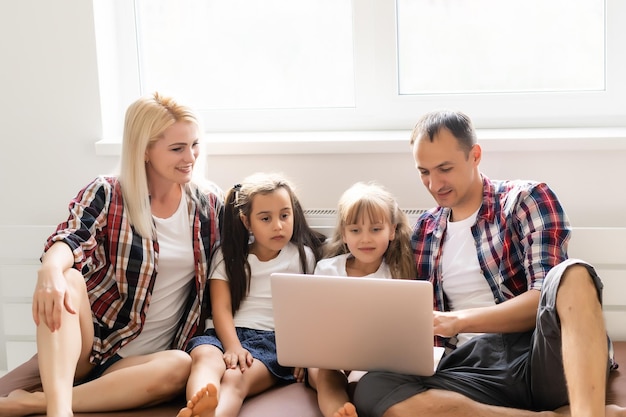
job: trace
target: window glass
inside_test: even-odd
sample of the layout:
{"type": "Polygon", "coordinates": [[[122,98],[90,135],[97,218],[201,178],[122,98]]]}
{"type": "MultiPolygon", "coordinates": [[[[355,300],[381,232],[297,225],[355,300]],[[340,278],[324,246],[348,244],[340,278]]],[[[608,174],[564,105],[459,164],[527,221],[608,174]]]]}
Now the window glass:
{"type": "Polygon", "coordinates": [[[140,75],[142,92],[166,90],[180,97],[198,109],[254,109],[348,107],[354,107],[354,76],[352,42],[352,10],[350,0],[177,0],[136,0],[140,75]]]}
{"type": "Polygon", "coordinates": [[[605,9],[603,0],[436,0],[397,0],[399,94],[518,92],[598,91],[605,89],[605,9]]]}
{"type": "Polygon", "coordinates": [[[379,131],[411,129],[419,115],[437,108],[459,109],[471,115],[478,128],[527,128],[623,126],[626,115],[626,54],[622,52],[626,39],[626,0],[208,0],[93,0],[104,128],[108,137],[119,137],[125,109],[138,95],[161,91],[197,109],[207,132],[353,131],[379,131]]]}

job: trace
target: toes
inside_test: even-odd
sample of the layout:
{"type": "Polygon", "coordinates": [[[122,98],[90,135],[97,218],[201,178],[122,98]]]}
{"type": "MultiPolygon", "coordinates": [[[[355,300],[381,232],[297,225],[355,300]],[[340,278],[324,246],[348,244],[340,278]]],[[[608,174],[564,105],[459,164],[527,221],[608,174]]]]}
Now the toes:
{"type": "Polygon", "coordinates": [[[192,409],[188,407],[184,407],[186,408],[181,409],[177,415],[177,417],[192,417],[192,409]]]}

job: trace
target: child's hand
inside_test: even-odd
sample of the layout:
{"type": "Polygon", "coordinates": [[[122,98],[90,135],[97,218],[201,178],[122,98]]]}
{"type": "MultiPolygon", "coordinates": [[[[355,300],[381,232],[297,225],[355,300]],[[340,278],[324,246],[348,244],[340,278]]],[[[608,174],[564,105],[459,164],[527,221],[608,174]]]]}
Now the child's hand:
{"type": "Polygon", "coordinates": [[[294,370],[293,374],[297,382],[304,382],[305,373],[305,369],[303,368],[294,368],[294,370]]]}
{"type": "Polygon", "coordinates": [[[252,355],[244,348],[240,347],[240,348],[230,351],[226,351],[223,356],[225,364],[227,369],[236,369],[239,364],[240,372],[244,372],[246,368],[251,366],[253,361],[252,355]]]}

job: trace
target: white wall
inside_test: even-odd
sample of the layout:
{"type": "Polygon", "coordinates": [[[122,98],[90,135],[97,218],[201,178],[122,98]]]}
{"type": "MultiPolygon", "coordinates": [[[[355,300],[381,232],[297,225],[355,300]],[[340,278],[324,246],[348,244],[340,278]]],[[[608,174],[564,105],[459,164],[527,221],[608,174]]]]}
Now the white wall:
{"type": "MultiPolygon", "coordinates": [[[[277,167],[288,174],[297,183],[300,197],[305,208],[334,207],[342,191],[355,181],[374,179],[386,185],[396,196],[401,206],[407,208],[431,207],[434,202],[421,183],[409,151],[405,153],[391,154],[325,155],[253,156],[209,156],[210,177],[224,187],[230,187],[238,181],[242,174],[277,167]],[[240,167],[236,172],[232,167],[240,167]]],[[[492,178],[520,178],[541,180],[550,184],[562,201],[574,226],[626,226],[626,195],[623,191],[626,177],[626,151],[584,151],[568,152],[564,150],[557,152],[484,152],[480,169],[492,178]]]]}
{"type": "Polygon", "coordinates": [[[0,119],[2,123],[2,147],[0,151],[0,180],[3,203],[0,207],[0,224],[54,224],[66,214],[67,201],[87,179],[99,173],[108,171],[114,162],[109,158],[95,157],[93,144],[101,132],[99,98],[93,20],[90,1],[72,0],[42,1],[36,0],[3,0],[0,4],[0,37],[2,56],[0,75],[0,119]]]}
{"type": "MultiPolygon", "coordinates": [[[[85,0],[3,0],[0,4],[0,48],[2,63],[0,67],[0,112],[2,143],[0,150],[0,226],[18,226],[6,230],[0,239],[12,240],[7,230],[18,232],[21,226],[54,225],[65,217],[68,200],[95,175],[110,172],[116,165],[116,157],[96,155],[94,144],[101,137],[101,124],[92,4],[85,0]]],[[[222,187],[229,187],[246,175],[258,170],[275,170],[284,172],[296,183],[304,208],[334,207],[340,193],[354,181],[375,179],[386,185],[395,193],[404,208],[431,207],[432,201],[420,183],[407,147],[407,153],[340,155],[293,155],[209,156],[208,175],[222,187]]],[[[561,198],[575,226],[626,226],[626,195],[623,182],[626,177],[626,150],[620,150],[527,152],[485,151],[482,168],[491,178],[519,178],[540,179],[549,183],[561,198]]]]}

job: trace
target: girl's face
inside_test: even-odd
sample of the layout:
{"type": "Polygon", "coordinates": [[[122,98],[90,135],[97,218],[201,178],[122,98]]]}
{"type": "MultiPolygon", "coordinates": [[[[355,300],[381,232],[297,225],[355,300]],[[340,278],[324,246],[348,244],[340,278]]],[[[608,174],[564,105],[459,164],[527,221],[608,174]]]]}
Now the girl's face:
{"type": "Polygon", "coordinates": [[[157,140],[147,148],[145,153],[146,167],[146,173],[150,187],[157,187],[161,185],[182,184],[188,183],[192,178],[192,174],[195,163],[199,153],[199,147],[198,130],[196,125],[190,122],[176,122],[164,131],[163,137],[157,140]]]}
{"type": "Polygon", "coordinates": [[[355,259],[354,264],[354,268],[365,270],[377,270],[390,243],[395,237],[395,227],[389,223],[386,217],[382,220],[371,220],[369,215],[365,214],[360,218],[356,224],[345,225],[342,233],[344,242],[355,259]]]}
{"type": "Polygon", "coordinates": [[[242,221],[254,236],[254,241],[250,248],[250,252],[256,255],[259,260],[263,261],[267,261],[276,257],[280,251],[291,239],[293,232],[293,210],[290,196],[287,190],[281,187],[271,193],[265,194],[258,194],[253,197],[249,218],[242,217],[242,221]]]}

